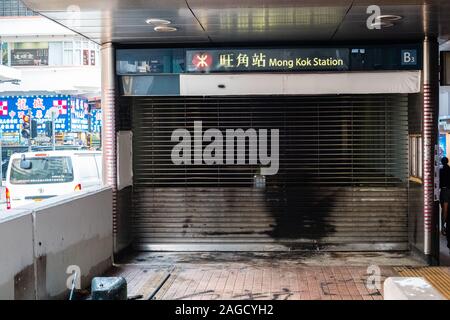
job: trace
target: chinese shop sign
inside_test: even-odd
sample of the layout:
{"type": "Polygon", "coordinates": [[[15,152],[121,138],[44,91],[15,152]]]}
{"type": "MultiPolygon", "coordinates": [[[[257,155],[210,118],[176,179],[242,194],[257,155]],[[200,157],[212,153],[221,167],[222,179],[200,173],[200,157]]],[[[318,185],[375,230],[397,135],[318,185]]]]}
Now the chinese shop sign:
{"type": "Polygon", "coordinates": [[[87,100],[77,98],[73,98],[70,100],[71,110],[71,132],[85,132],[89,131],[89,106],[87,100]]]}
{"type": "Polygon", "coordinates": [[[349,50],[344,48],[319,48],[315,49],[253,49],[209,50],[186,50],[187,72],[255,72],[259,71],[270,72],[288,72],[311,71],[345,71],[349,69],[349,50]]]}
{"type": "Polygon", "coordinates": [[[99,109],[92,109],[91,112],[90,131],[93,132],[101,132],[102,120],[102,111],[99,109]]]}
{"type": "Polygon", "coordinates": [[[88,64],[89,66],[89,50],[83,50],[83,65],[87,66],[88,64]]]}
{"type": "Polygon", "coordinates": [[[38,42],[34,43],[15,43],[11,45],[11,66],[31,66],[48,65],[49,47],[48,42],[38,42]]]}
{"type": "Polygon", "coordinates": [[[56,110],[58,116],[55,122],[55,132],[82,132],[88,130],[88,115],[87,100],[83,99],[75,98],[68,96],[34,96],[32,97],[0,97],[0,127],[3,132],[8,133],[19,132],[22,121],[22,117],[31,113],[33,119],[37,121],[38,127],[38,132],[42,132],[45,128],[50,117],[49,115],[51,110],[56,110]]]}

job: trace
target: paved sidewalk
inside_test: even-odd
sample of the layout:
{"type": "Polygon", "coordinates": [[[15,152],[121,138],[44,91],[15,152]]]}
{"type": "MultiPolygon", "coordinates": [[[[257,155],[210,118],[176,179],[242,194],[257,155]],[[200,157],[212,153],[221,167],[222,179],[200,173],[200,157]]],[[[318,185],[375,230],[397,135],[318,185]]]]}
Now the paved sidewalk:
{"type": "MultiPolygon", "coordinates": [[[[382,292],[376,289],[371,290],[366,287],[367,274],[365,268],[357,267],[310,267],[288,268],[241,268],[237,269],[225,267],[217,268],[205,267],[207,268],[176,268],[160,291],[156,294],[155,299],[184,300],[219,300],[226,299],[249,300],[297,300],[302,299],[311,300],[375,300],[382,299],[382,292]]],[[[146,298],[155,290],[166,274],[166,270],[134,266],[122,267],[117,268],[110,275],[124,275],[129,285],[129,295],[141,294],[146,298]]],[[[396,275],[391,267],[382,268],[381,284],[387,276],[396,275]]]]}
{"type": "Polygon", "coordinates": [[[170,273],[170,276],[154,297],[156,299],[197,300],[220,300],[225,299],[248,300],[300,300],[378,300],[383,299],[382,290],[367,288],[368,265],[380,265],[381,285],[387,277],[397,275],[393,267],[402,265],[417,266],[422,264],[413,258],[400,254],[361,253],[357,254],[320,254],[314,255],[275,253],[266,254],[248,253],[186,253],[182,254],[160,253],[142,253],[127,258],[111,270],[108,275],[124,276],[127,280],[129,295],[142,294],[144,298],[148,298],[170,273]],[[350,266],[349,261],[354,261],[350,266]]]}

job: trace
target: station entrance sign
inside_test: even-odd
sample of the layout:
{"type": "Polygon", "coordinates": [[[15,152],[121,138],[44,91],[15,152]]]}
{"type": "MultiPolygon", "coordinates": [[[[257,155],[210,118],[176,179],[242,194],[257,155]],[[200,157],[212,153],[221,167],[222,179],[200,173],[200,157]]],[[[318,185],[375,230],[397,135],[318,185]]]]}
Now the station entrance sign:
{"type": "Polygon", "coordinates": [[[349,70],[350,51],[346,48],[320,48],[272,49],[240,49],[218,50],[186,50],[187,72],[261,72],[279,72],[320,71],[345,71],[349,70]]]}

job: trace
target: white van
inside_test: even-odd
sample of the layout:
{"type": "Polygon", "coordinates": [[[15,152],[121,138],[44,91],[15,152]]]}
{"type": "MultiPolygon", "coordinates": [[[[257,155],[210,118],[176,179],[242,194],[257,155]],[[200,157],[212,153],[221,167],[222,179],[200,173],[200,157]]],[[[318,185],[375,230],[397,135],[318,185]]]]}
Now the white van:
{"type": "Polygon", "coordinates": [[[86,151],[50,151],[18,153],[12,155],[9,162],[5,183],[6,191],[7,209],[14,208],[30,203],[41,201],[55,196],[67,194],[86,189],[101,186],[102,182],[102,156],[101,152],[86,151]]]}

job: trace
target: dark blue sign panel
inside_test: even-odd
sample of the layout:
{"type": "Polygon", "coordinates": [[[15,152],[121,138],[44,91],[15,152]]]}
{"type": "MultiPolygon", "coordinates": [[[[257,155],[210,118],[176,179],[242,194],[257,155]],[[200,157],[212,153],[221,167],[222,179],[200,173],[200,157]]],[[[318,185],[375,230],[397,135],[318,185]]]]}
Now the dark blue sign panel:
{"type": "Polygon", "coordinates": [[[45,122],[51,119],[51,110],[54,110],[57,117],[55,124],[55,132],[66,132],[70,131],[70,111],[69,96],[57,96],[53,97],[43,96],[34,96],[32,97],[0,97],[0,128],[6,133],[19,132],[22,121],[23,123],[22,117],[29,114],[30,110],[33,119],[37,121],[38,125],[38,131],[41,131],[45,129],[45,122]]]}
{"type": "Polygon", "coordinates": [[[33,119],[37,121],[38,127],[38,132],[42,132],[45,128],[46,122],[51,120],[51,115],[53,112],[56,116],[55,127],[55,132],[83,132],[88,131],[88,115],[89,111],[88,107],[87,100],[79,98],[74,98],[70,96],[33,96],[31,97],[0,97],[0,127],[4,133],[10,133],[19,132],[23,121],[22,117],[31,113],[33,119]]]}
{"type": "Polygon", "coordinates": [[[418,63],[418,59],[417,50],[413,49],[409,50],[402,50],[401,53],[401,65],[404,66],[416,66],[418,63]]]}
{"type": "Polygon", "coordinates": [[[89,112],[89,108],[88,101],[83,99],[77,98],[71,98],[70,102],[71,110],[71,132],[89,132],[89,118],[88,120],[89,112]]]}
{"type": "Polygon", "coordinates": [[[99,109],[92,109],[91,112],[91,132],[101,132],[102,122],[102,111],[99,109]]]}
{"type": "MultiPolygon", "coordinates": [[[[328,71],[332,72],[351,71],[396,70],[422,70],[422,43],[410,43],[408,44],[363,44],[334,47],[322,46],[313,48],[303,47],[295,47],[236,48],[178,48],[156,49],[117,49],[116,54],[116,71],[118,75],[143,75],[224,72],[236,73],[249,72],[301,72],[328,71]]],[[[144,82],[152,83],[159,82],[165,78],[147,78],[144,82]]]]}
{"type": "Polygon", "coordinates": [[[440,134],[439,139],[439,158],[447,157],[447,150],[446,152],[447,147],[447,143],[446,134],[440,134]]]}

